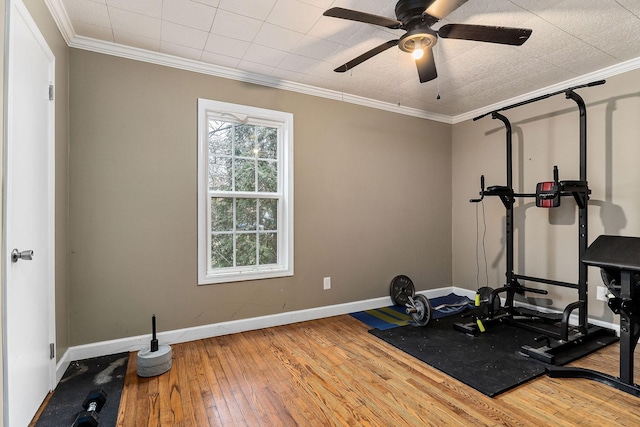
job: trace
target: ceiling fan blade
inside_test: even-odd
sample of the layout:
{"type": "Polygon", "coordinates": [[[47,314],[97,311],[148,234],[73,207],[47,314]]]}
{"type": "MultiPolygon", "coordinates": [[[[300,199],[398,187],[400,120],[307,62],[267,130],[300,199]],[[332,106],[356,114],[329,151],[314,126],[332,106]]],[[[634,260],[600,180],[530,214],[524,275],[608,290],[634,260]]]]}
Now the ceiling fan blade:
{"type": "Polygon", "coordinates": [[[348,20],[361,22],[386,27],[392,29],[399,29],[403,24],[399,21],[380,16],[357,11],[338,7],[327,9],[323,14],[325,16],[339,18],[348,20]]]}
{"type": "Polygon", "coordinates": [[[528,39],[532,32],[532,29],[525,29],[509,27],[475,25],[461,24],[450,24],[442,26],[438,31],[438,35],[443,38],[470,40],[520,46],[528,39]]]}
{"type": "Polygon", "coordinates": [[[443,19],[455,10],[468,1],[466,0],[437,0],[427,7],[425,13],[439,19],[443,19]]]}
{"type": "Polygon", "coordinates": [[[419,76],[420,82],[423,83],[437,78],[437,72],[434,58],[433,53],[431,47],[423,50],[425,51],[421,59],[416,60],[416,64],[419,76]]]}
{"type": "Polygon", "coordinates": [[[400,40],[391,40],[376,47],[368,51],[348,62],[335,69],[334,71],[341,73],[351,69],[378,54],[383,52],[388,49],[397,45],[400,40]]]}

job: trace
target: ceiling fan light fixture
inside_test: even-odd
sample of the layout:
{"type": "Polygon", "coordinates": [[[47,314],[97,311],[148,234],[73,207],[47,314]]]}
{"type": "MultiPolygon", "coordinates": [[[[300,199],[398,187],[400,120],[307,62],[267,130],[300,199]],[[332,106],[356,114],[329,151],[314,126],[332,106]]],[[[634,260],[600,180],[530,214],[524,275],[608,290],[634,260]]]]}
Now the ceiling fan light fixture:
{"type": "Polygon", "coordinates": [[[412,53],[416,50],[420,49],[423,50],[431,48],[437,43],[437,34],[428,28],[419,28],[408,32],[399,39],[398,47],[405,52],[412,53]]]}
{"type": "Polygon", "coordinates": [[[424,51],[422,47],[422,43],[419,39],[416,43],[412,53],[413,59],[417,60],[421,59],[424,55],[424,51]]]}

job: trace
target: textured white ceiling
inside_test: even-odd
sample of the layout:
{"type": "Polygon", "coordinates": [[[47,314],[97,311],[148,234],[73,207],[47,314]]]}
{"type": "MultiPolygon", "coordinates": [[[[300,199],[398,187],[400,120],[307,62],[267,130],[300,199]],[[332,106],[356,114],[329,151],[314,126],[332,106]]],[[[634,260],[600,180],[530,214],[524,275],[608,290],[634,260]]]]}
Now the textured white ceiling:
{"type": "Polygon", "coordinates": [[[331,7],[342,7],[393,18],[396,1],[382,0],[47,0],[70,44],[76,39],[84,40],[83,47],[91,46],[87,39],[142,49],[139,54],[150,51],[223,67],[285,83],[292,83],[370,99],[448,117],[456,117],[621,64],[640,60],[640,0],[470,0],[433,27],[449,23],[478,24],[529,28],[534,31],[528,41],[519,47],[450,39],[440,39],[434,49],[439,78],[426,83],[419,82],[415,65],[410,55],[393,47],[345,73],[335,73],[333,69],[383,42],[398,38],[404,32],[323,16],[322,12],[331,7]]]}

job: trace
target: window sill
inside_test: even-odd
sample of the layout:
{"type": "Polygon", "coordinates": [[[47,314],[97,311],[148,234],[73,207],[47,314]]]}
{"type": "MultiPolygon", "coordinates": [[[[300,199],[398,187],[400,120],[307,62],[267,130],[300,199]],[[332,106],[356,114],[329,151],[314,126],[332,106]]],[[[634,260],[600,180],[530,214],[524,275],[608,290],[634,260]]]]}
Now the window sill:
{"type": "Polygon", "coordinates": [[[198,285],[205,285],[234,282],[258,280],[293,276],[293,269],[277,268],[279,269],[272,269],[257,271],[241,271],[219,272],[214,274],[206,275],[203,277],[199,277],[198,285]]]}

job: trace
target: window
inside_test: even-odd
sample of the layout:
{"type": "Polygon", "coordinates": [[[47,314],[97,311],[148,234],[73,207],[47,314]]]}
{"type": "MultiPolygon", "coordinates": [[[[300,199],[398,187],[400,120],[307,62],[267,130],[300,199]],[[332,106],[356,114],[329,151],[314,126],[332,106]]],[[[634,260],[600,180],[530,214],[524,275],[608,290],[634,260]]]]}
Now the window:
{"type": "Polygon", "coordinates": [[[199,284],[206,284],[288,276],[293,275],[293,114],[214,101],[199,98],[198,105],[198,238],[198,254],[199,284]]]}

